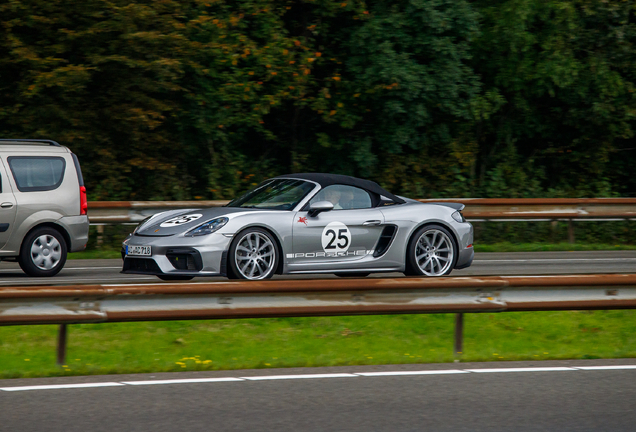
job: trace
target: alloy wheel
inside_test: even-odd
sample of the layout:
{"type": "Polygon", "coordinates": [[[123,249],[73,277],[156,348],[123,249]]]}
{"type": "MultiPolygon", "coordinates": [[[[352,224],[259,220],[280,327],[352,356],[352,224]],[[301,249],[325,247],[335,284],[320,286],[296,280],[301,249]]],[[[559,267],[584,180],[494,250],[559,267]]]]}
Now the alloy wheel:
{"type": "Polygon", "coordinates": [[[240,239],[237,244],[234,255],[236,268],[244,278],[252,280],[265,279],[270,275],[274,267],[276,260],[276,249],[272,241],[264,233],[258,232],[249,232],[240,239]]]}
{"type": "Polygon", "coordinates": [[[428,276],[442,276],[448,271],[453,262],[454,254],[454,246],[447,234],[442,231],[435,229],[426,230],[418,239],[415,248],[415,257],[417,265],[423,273],[428,276]]]}

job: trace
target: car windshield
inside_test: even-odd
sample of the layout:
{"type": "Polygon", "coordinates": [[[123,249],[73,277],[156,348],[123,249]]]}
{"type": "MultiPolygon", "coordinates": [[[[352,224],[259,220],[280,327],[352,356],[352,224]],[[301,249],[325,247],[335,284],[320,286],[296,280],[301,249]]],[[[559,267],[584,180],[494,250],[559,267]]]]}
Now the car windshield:
{"type": "Polygon", "coordinates": [[[286,210],[291,210],[316,186],[312,183],[301,180],[287,179],[274,179],[264,182],[255,189],[230,202],[227,206],[232,207],[286,210]]]}

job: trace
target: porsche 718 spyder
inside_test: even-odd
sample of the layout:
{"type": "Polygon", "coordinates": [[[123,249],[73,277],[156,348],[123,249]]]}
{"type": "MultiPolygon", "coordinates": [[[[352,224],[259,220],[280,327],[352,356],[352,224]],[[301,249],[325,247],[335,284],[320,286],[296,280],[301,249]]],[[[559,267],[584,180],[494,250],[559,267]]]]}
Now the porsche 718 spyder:
{"type": "Polygon", "coordinates": [[[331,273],[341,276],[365,276],[373,272],[400,272],[415,276],[442,276],[471,265],[473,258],[473,228],[462,215],[463,203],[424,203],[391,194],[374,182],[341,175],[309,173],[279,176],[268,180],[223,207],[173,210],[156,214],[142,221],[122,244],[123,273],[152,274],[164,280],[187,280],[197,276],[226,276],[233,279],[263,280],[278,274],[331,273]]]}

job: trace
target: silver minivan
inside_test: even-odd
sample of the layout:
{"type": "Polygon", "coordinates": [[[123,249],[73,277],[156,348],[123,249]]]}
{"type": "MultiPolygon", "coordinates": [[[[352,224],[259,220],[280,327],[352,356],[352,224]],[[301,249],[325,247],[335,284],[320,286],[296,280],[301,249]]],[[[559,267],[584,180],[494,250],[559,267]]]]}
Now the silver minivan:
{"type": "Polygon", "coordinates": [[[24,272],[31,276],[54,276],[64,267],[68,253],[85,250],[88,239],[89,226],[86,190],[77,156],[68,149],[54,141],[46,140],[0,139],[0,261],[17,261],[24,272]]]}

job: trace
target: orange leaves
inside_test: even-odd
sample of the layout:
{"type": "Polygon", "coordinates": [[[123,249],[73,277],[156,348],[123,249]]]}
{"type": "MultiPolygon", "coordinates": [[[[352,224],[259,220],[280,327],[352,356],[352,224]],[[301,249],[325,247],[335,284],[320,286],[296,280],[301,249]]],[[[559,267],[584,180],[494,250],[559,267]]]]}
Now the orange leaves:
{"type": "Polygon", "coordinates": [[[335,81],[341,81],[341,77],[337,76],[335,76],[331,78],[335,81]]]}
{"type": "Polygon", "coordinates": [[[309,68],[305,68],[307,69],[303,69],[305,70],[303,71],[305,75],[309,75],[311,71],[309,68]]]}
{"type": "Polygon", "coordinates": [[[316,52],[315,55],[315,57],[321,57],[322,53],[320,52],[316,52]]]}
{"type": "Polygon", "coordinates": [[[391,90],[398,87],[398,83],[393,83],[393,84],[383,87],[388,90],[391,90]]]}
{"type": "Polygon", "coordinates": [[[297,40],[294,40],[294,45],[296,46],[300,46],[301,44],[301,42],[297,40]]]}
{"type": "Polygon", "coordinates": [[[286,49],[283,50],[283,55],[288,55],[289,51],[286,49]]]}
{"type": "Polygon", "coordinates": [[[337,111],[335,110],[331,110],[330,112],[330,116],[331,116],[335,115],[337,111]]]}
{"type": "Polygon", "coordinates": [[[275,71],[271,72],[271,75],[275,75],[273,76],[277,75],[277,72],[273,72],[275,71]]]}

